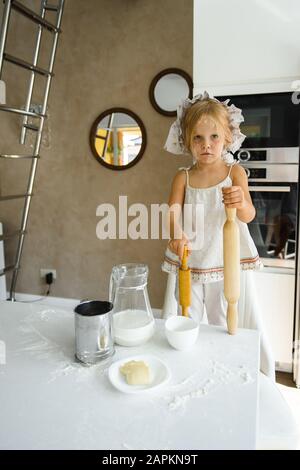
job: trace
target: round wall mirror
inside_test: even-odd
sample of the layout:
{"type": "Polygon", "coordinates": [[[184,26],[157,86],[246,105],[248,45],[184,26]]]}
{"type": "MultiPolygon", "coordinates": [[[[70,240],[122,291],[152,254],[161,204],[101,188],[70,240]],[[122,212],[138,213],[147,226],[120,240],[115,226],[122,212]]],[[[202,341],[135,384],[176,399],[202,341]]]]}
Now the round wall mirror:
{"type": "Polygon", "coordinates": [[[149,90],[149,96],[151,103],[156,110],[160,113],[167,116],[176,116],[177,107],[182,99],[192,98],[193,94],[193,83],[191,77],[183,70],[175,68],[170,68],[165,70],[164,70],[155,76],[151,83],[149,90]]]}
{"type": "Polygon", "coordinates": [[[90,145],[94,156],[98,162],[107,167],[116,170],[124,170],[134,165],[139,161],[143,154],[146,146],[146,131],[143,123],[137,115],[128,109],[122,108],[112,108],[105,111],[97,117],[92,126],[90,134],[90,145]]]}

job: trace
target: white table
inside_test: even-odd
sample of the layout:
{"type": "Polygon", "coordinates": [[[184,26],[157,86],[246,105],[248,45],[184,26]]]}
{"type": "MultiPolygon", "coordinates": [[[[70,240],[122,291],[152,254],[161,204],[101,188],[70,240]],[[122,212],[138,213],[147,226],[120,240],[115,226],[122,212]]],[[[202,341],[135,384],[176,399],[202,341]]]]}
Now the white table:
{"type": "Polygon", "coordinates": [[[35,304],[0,302],[0,339],[2,346],[2,361],[0,360],[0,449],[160,449],[165,450],[188,449],[254,449],[256,444],[259,354],[259,334],[253,330],[239,330],[237,336],[230,336],[222,327],[201,326],[198,342],[190,351],[180,352],[171,348],[165,339],[162,320],[156,320],[157,329],[153,338],[143,346],[131,348],[117,347],[113,360],[127,357],[140,353],[154,354],[168,364],[172,373],[171,381],[156,392],[130,395],[119,392],[109,382],[106,369],[100,366],[85,367],[74,361],[74,329],[72,312],[35,304]],[[6,348],[6,365],[4,361],[3,342],[6,348]]]}

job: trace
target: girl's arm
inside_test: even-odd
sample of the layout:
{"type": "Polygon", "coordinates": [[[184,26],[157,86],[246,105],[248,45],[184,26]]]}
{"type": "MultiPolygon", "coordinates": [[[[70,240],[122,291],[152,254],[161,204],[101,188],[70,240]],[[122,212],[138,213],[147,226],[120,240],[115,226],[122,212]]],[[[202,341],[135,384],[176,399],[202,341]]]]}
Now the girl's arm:
{"type": "Polygon", "coordinates": [[[187,237],[183,231],[180,221],[180,217],[182,212],[182,208],[184,203],[185,185],[186,176],[184,171],[179,171],[176,175],[173,180],[169,199],[168,203],[169,207],[168,220],[170,231],[170,237],[169,248],[182,259],[184,246],[186,243],[189,247],[189,241],[187,237]]]}
{"type": "Polygon", "coordinates": [[[232,178],[233,186],[226,188],[222,188],[223,196],[223,201],[226,207],[231,208],[237,208],[237,216],[242,222],[248,223],[252,221],[255,217],[256,211],[252,203],[252,201],[248,187],[248,179],[245,170],[239,165],[235,165],[232,169],[232,178]]]}

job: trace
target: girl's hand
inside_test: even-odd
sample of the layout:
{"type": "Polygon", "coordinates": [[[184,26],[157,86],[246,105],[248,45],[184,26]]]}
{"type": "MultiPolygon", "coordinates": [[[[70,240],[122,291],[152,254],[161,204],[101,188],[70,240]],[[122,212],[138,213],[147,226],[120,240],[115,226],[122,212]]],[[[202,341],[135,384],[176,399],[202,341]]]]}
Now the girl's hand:
{"type": "Polygon", "coordinates": [[[188,251],[188,256],[191,252],[191,246],[189,240],[185,237],[181,238],[183,239],[171,239],[168,244],[169,249],[179,257],[181,261],[183,256],[184,250],[184,246],[187,245],[188,251]]]}
{"type": "Polygon", "coordinates": [[[224,187],[222,188],[223,198],[222,202],[225,204],[225,207],[230,208],[243,209],[246,205],[244,192],[241,186],[233,186],[229,187],[224,187]]]}

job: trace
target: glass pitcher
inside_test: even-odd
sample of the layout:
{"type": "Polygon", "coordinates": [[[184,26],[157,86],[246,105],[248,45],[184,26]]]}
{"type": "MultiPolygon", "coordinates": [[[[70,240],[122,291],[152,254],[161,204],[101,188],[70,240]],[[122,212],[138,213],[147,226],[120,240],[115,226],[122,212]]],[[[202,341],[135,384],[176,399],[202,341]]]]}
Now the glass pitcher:
{"type": "Polygon", "coordinates": [[[113,267],[110,280],[109,295],[110,302],[113,302],[113,325],[114,339],[117,344],[125,346],[136,346],[144,343],[150,339],[154,332],[154,326],[155,324],[152,311],[149,300],[147,288],[148,271],[148,266],[144,264],[127,263],[119,265],[113,267]]]}

